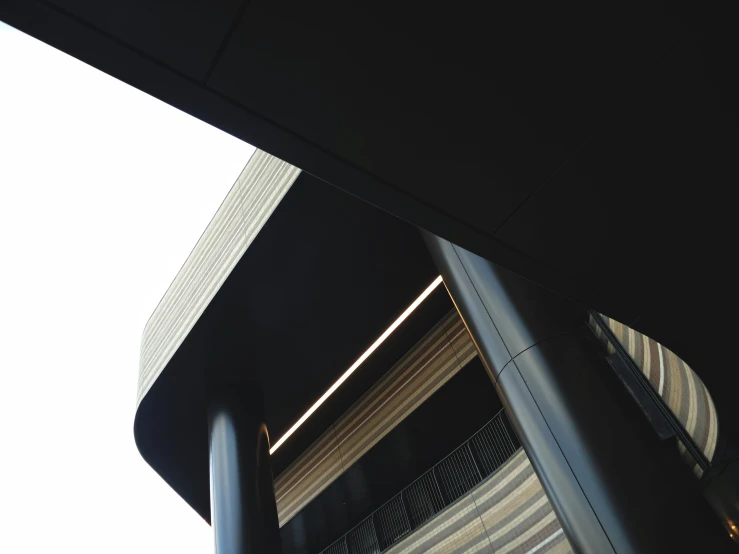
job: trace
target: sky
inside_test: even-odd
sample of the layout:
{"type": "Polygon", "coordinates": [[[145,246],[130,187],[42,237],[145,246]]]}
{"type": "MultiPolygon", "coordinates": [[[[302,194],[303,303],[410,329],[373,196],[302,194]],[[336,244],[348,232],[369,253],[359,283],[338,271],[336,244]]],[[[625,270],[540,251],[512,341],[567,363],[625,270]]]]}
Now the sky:
{"type": "Polygon", "coordinates": [[[0,292],[0,516],[0,551],[15,554],[50,552],[212,554],[212,530],[143,460],[135,447],[133,431],[140,338],[144,325],[255,148],[226,134],[44,44],[0,23],[0,292]]]}

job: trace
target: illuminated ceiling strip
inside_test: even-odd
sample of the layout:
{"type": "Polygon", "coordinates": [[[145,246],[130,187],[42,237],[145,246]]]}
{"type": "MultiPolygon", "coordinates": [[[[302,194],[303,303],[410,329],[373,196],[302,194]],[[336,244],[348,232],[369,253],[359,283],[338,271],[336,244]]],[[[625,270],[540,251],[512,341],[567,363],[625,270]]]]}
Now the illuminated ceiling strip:
{"type": "Polygon", "coordinates": [[[405,320],[442,282],[442,278],[440,274],[421,294],[376,340],[307,411],[300,418],[270,449],[270,454],[274,453],[327,399],[331,395],[338,389],[341,385],[405,320]]]}

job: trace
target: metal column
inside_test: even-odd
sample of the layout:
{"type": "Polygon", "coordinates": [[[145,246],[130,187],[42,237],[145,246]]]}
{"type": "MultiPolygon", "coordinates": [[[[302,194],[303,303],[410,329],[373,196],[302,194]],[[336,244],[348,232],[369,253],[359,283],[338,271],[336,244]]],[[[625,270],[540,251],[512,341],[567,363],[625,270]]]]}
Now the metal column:
{"type": "Polygon", "coordinates": [[[586,553],[734,552],[734,546],[707,506],[692,476],[671,450],[676,445],[659,441],[586,332],[583,308],[445,240],[424,232],[424,239],[499,394],[529,458],[575,551],[586,553]]]}
{"type": "Polygon", "coordinates": [[[208,412],[210,460],[211,498],[211,520],[214,531],[216,554],[248,554],[281,552],[279,527],[269,455],[269,440],[264,420],[261,393],[251,388],[236,386],[222,386],[211,392],[208,412]]]}

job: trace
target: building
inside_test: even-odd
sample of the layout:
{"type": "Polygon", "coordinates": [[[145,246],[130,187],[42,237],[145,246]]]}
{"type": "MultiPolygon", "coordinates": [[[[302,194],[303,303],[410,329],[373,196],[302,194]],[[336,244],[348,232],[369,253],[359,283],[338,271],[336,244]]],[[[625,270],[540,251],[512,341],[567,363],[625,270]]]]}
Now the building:
{"type": "Polygon", "coordinates": [[[719,421],[712,397],[696,374],[669,350],[641,334],[414,227],[263,152],[257,150],[147,324],[142,343],[136,437],[142,455],[185,500],[216,527],[218,552],[239,552],[241,541],[256,541],[257,550],[312,554],[402,552],[559,552],[640,550],[656,540],[667,549],[690,546],[721,551],[731,542],[709,505],[723,514],[720,501],[697,490],[699,479],[710,485],[719,442],[719,421]],[[694,531],[665,538],[661,530],[670,524],[694,531]]]}
{"type": "MultiPolygon", "coordinates": [[[[523,449],[475,485],[411,534],[378,524],[377,545],[396,535],[400,550],[449,515],[482,491],[525,455],[552,511],[540,543],[514,546],[600,552],[725,551],[736,533],[737,376],[732,368],[733,204],[725,200],[727,187],[737,181],[736,85],[731,77],[738,50],[729,12],[721,6],[686,6],[650,1],[616,10],[591,3],[429,6],[277,1],[95,2],[80,0],[9,0],[0,4],[0,19],[260,148],[146,327],[136,423],[137,443],[148,462],[207,520],[214,510],[219,552],[244,552],[248,541],[277,541],[277,520],[287,517],[280,539],[298,549],[299,521],[313,522],[301,532],[330,542],[352,532],[356,517],[402,490],[474,435],[477,429],[447,428],[436,450],[414,444],[413,475],[398,470],[398,492],[373,484],[361,505],[353,467],[380,451],[400,456],[402,449],[382,446],[411,427],[414,415],[446,397],[450,423],[459,411],[491,419],[500,401],[511,424],[505,430],[523,449]],[[267,421],[273,445],[440,274],[478,355],[401,421],[310,500],[284,517],[280,484],[330,427],[338,429],[361,403],[453,308],[440,285],[269,458],[248,426],[267,421]],[[476,363],[494,384],[487,415],[446,390],[473,373],[476,363]],[[322,528],[309,512],[333,494],[348,498],[344,521],[337,511],[322,528]],[[260,454],[259,463],[229,467],[240,447],[260,454]],[[268,464],[275,466],[277,504],[269,505],[268,464]]],[[[479,516],[491,549],[506,549],[491,537],[484,507],[479,516]]],[[[347,541],[349,551],[372,551],[371,546],[347,541]]],[[[409,529],[419,522],[404,499],[409,529]]]]}

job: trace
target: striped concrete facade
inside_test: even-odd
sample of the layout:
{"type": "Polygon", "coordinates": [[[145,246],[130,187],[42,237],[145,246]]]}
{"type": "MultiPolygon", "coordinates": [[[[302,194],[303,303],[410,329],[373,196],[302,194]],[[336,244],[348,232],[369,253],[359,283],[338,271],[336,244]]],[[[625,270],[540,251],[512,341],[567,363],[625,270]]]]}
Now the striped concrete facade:
{"type": "Polygon", "coordinates": [[[315,442],[275,479],[275,490],[280,526],[286,523],[403,420],[477,355],[474,345],[456,310],[452,310],[437,324],[315,442]]]}
{"type": "MultiPolygon", "coordinates": [[[[601,316],[621,345],[647,378],[652,386],[662,398],[709,461],[713,458],[718,438],[718,423],[717,414],[709,392],[699,378],[686,363],[664,346],[629,327],[605,316],[601,316]]],[[[613,345],[609,343],[603,332],[593,321],[591,315],[591,325],[599,339],[604,342],[610,354],[614,351],[613,345]]],[[[680,443],[681,453],[688,463],[694,467],[694,472],[700,477],[702,472],[680,443]]]]}
{"type": "Polygon", "coordinates": [[[137,400],[139,404],[213,298],[300,173],[299,169],[264,152],[256,150],[147,323],[142,338],[137,400]]]}
{"type": "Polygon", "coordinates": [[[388,550],[387,554],[461,554],[484,553],[488,554],[571,553],[572,549],[535,473],[524,451],[520,450],[507,463],[480,485],[409,536],[388,550]]]}

